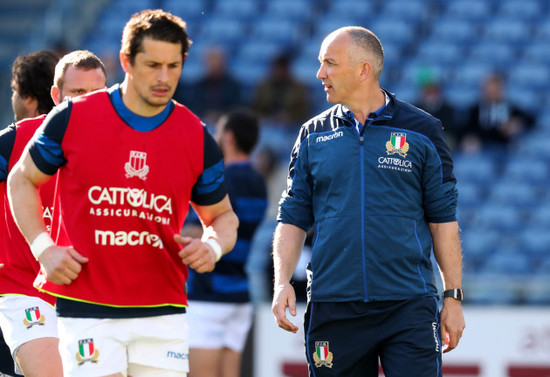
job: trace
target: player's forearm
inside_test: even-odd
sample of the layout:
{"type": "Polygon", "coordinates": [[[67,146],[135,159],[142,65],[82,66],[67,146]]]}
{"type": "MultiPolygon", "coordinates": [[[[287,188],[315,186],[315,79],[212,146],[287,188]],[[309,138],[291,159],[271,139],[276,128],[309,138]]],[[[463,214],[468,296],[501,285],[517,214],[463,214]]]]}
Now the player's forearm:
{"type": "Polygon", "coordinates": [[[434,255],[441,273],[444,289],[462,288],[462,253],[459,235],[458,222],[450,222],[448,223],[430,223],[430,229],[432,234],[434,255]]]}
{"type": "Polygon", "coordinates": [[[222,213],[215,218],[209,226],[204,229],[203,239],[210,237],[215,238],[222,248],[223,255],[229,252],[234,248],[237,238],[237,230],[239,223],[238,218],[232,210],[222,213]]]}
{"type": "Polygon", "coordinates": [[[8,177],[8,196],[13,216],[19,228],[26,239],[30,244],[40,234],[47,230],[42,218],[42,205],[39,193],[39,188],[33,184],[25,174],[23,170],[16,165],[8,177]]]}
{"type": "Polygon", "coordinates": [[[292,276],[297,265],[306,237],[306,232],[302,229],[293,225],[279,223],[275,231],[273,245],[274,279],[275,286],[276,286],[290,282],[292,276]]]}

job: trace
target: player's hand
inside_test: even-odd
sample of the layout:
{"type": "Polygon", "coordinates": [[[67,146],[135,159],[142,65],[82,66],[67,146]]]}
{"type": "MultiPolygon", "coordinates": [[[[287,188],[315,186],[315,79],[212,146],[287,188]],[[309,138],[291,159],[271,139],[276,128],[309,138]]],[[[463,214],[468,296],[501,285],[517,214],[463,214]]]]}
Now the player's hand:
{"type": "Polygon", "coordinates": [[[209,244],[202,242],[199,238],[186,237],[176,234],[174,237],[175,242],[183,246],[183,249],[178,253],[184,263],[199,273],[209,272],[213,271],[216,263],[216,254],[209,244]]]}
{"type": "Polygon", "coordinates": [[[73,247],[62,247],[54,245],[46,249],[39,258],[39,261],[43,268],[46,279],[53,283],[61,285],[67,285],[77,278],[82,268],[82,264],[87,263],[88,259],[80,254],[73,247]]]}
{"type": "Polygon", "coordinates": [[[2,263],[0,263],[0,268],[1,270],[4,266],[4,264],[2,263]]]}
{"type": "Polygon", "coordinates": [[[286,316],[286,308],[288,307],[290,313],[294,318],[296,315],[296,297],[294,289],[290,283],[283,283],[275,286],[272,307],[272,313],[274,314],[275,320],[279,327],[287,331],[295,333],[298,331],[298,327],[288,320],[286,316]]]}
{"type": "Polygon", "coordinates": [[[457,347],[466,325],[465,322],[462,310],[461,302],[451,298],[446,298],[441,312],[441,337],[445,342],[445,346],[443,350],[443,353],[449,352],[457,347]]]}

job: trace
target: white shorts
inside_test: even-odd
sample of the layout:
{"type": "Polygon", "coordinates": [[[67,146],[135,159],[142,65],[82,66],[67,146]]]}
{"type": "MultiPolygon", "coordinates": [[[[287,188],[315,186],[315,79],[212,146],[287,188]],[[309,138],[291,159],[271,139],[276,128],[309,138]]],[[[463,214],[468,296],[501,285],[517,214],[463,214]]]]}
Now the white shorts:
{"type": "Polygon", "coordinates": [[[236,352],[242,352],[245,346],[248,334],[252,324],[253,312],[253,308],[251,303],[244,303],[240,304],[197,301],[190,301],[187,308],[188,320],[190,331],[190,348],[213,349],[224,348],[228,348],[236,352]]]}
{"type": "Polygon", "coordinates": [[[40,338],[51,337],[58,338],[57,319],[56,313],[54,307],[45,301],[37,297],[21,295],[10,295],[8,296],[0,296],[0,325],[6,342],[14,357],[18,348],[23,344],[29,341],[40,338]]]}
{"type": "MultiPolygon", "coordinates": [[[[6,343],[10,349],[14,361],[18,348],[25,343],[36,339],[49,337],[58,338],[58,332],[56,314],[54,307],[42,299],[33,296],[19,295],[8,295],[4,296],[0,296],[0,325],[6,343]]],[[[17,365],[15,365],[16,372],[21,373],[17,365]]]]}
{"type": "Polygon", "coordinates": [[[154,371],[149,375],[186,376],[189,370],[188,353],[188,327],[185,314],[168,315],[142,318],[104,319],[59,317],[60,350],[65,376],[93,377],[121,373],[125,376],[129,375],[138,376],[145,375],[139,371],[147,369],[154,371]]]}

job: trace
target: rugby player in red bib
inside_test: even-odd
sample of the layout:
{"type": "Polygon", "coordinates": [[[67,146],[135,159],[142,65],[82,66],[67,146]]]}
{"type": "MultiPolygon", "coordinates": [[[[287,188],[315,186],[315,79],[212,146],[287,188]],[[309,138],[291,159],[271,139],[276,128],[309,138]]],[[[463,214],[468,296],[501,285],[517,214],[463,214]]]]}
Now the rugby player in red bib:
{"type": "Polygon", "coordinates": [[[187,301],[185,285],[189,267],[200,273],[211,271],[223,253],[230,251],[235,245],[238,222],[225,190],[221,152],[199,118],[182,105],[172,100],[190,43],[184,20],[160,10],[146,10],[132,16],[124,28],[120,58],[125,75],[124,82],[111,88],[65,102],[49,114],[42,129],[10,176],[9,184],[10,200],[18,224],[42,266],[43,276],[37,280],[38,288],[57,297],[61,354],[65,374],[72,376],[185,376],[188,371],[188,329],[185,316],[187,301]],[[38,188],[58,171],[59,222],[53,226],[52,234],[57,235],[55,243],[47,234],[39,213],[38,188]],[[186,215],[191,201],[205,229],[201,239],[179,236],[186,215]]]}
{"type": "MultiPolygon", "coordinates": [[[[61,361],[58,350],[57,323],[54,306],[55,297],[33,288],[33,283],[40,269],[40,265],[33,256],[25,239],[21,234],[11,214],[7,197],[6,184],[7,173],[12,169],[22,154],[25,147],[37,129],[44,121],[46,115],[20,120],[25,117],[38,115],[20,98],[20,81],[15,74],[12,86],[14,90],[13,105],[17,123],[10,126],[0,133],[0,193],[2,197],[0,205],[4,206],[0,226],[4,230],[0,234],[0,260],[5,262],[6,268],[0,274],[0,324],[17,366],[22,373],[29,376],[42,376],[61,375],[62,371],[61,361]]],[[[41,79],[44,83],[41,96],[48,99],[45,103],[51,102],[51,106],[37,111],[45,113],[66,97],[75,97],[96,90],[106,88],[106,74],[102,61],[89,51],[79,50],[67,54],[55,65],[58,59],[56,55],[48,51],[41,51],[26,57],[26,64],[45,67],[44,61],[51,61],[51,75],[40,71],[41,79]]],[[[54,178],[42,186],[40,192],[42,215],[46,228],[50,229],[53,214],[55,182],[54,178]]]]}

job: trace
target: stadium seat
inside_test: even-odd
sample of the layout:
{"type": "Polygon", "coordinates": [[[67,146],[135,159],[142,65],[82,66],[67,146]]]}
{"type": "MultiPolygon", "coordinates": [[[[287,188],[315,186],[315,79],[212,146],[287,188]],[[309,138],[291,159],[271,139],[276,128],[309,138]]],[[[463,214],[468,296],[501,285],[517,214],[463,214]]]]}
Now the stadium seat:
{"type": "Polygon", "coordinates": [[[486,263],[482,268],[482,272],[489,273],[496,273],[506,275],[522,275],[529,276],[533,271],[533,266],[531,265],[529,257],[520,250],[512,248],[497,251],[488,257],[486,263]]]}
{"type": "MultiPolygon", "coordinates": [[[[322,41],[328,34],[337,29],[341,27],[353,25],[359,25],[358,21],[354,14],[350,13],[350,14],[341,15],[340,17],[336,17],[331,14],[326,14],[320,15],[314,25],[313,33],[313,37],[322,41]]],[[[364,24],[360,24],[360,26],[368,27],[370,30],[370,25],[364,24]]]]}
{"type": "Polygon", "coordinates": [[[484,37],[489,40],[506,42],[507,43],[521,44],[527,42],[531,35],[531,30],[530,25],[527,21],[520,20],[514,17],[504,18],[495,17],[491,19],[483,27],[484,37]]]}
{"type": "Polygon", "coordinates": [[[187,22],[194,20],[200,19],[200,17],[206,18],[205,15],[209,14],[210,10],[208,7],[207,0],[195,0],[191,1],[171,0],[164,0],[163,10],[164,9],[171,12],[176,15],[181,17],[187,22]]]}
{"type": "Polygon", "coordinates": [[[420,45],[418,52],[418,56],[430,62],[435,65],[441,65],[443,66],[460,64],[463,60],[465,54],[465,50],[463,46],[459,44],[454,44],[442,40],[434,36],[433,36],[420,45]]]}
{"type": "Polygon", "coordinates": [[[250,41],[243,43],[241,47],[237,50],[233,59],[235,65],[242,63],[245,64],[249,63],[256,64],[262,64],[266,66],[269,66],[271,62],[283,49],[280,44],[274,42],[254,40],[250,40],[250,41]]]}
{"type": "MultiPolygon", "coordinates": [[[[469,45],[479,38],[479,28],[477,24],[469,21],[469,19],[458,18],[452,14],[450,15],[444,15],[438,18],[433,22],[432,27],[431,36],[435,39],[445,42],[456,44],[464,44],[469,45]]],[[[451,2],[451,4],[462,3],[462,1],[457,2],[451,2]]]]}
{"type": "Polygon", "coordinates": [[[247,23],[233,19],[228,19],[224,17],[211,15],[213,16],[206,19],[201,30],[201,33],[196,37],[197,41],[201,41],[202,43],[217,44],[223,45],[225,46],[234,44],[243,39],[247,32],[247,23]]]}
{"type": "Polygon", "coordinates": [[[513,62],[517,62],[518,50],[516,47],[504,42],[496,42],[484,40],[472,45],[468,57],[473,61],[488,63],[499,68],[505,67],[509,65],[513,62]]]}
{"type": "Polygon", "coordinates": [[[526,182],[518,182],[514,180],[501,179],[492,189],[487,199],[496,205],[500,203],[507,206],[514,206],[519,209],[528,207],[533,209],[540,201],[540,197],[536,188],[536,187],[526,182]]]}
{"type": "Polygon", "coordinates": [[[510,68],[508,79],[508,85],[527,85],[531,86],[535,89],[544,90],[550,81],[550,73],[548,65],[543,63],[523,63],[510,68]]]}
{"type": "Polygon", "coordinates": [[[255,0],[226,0],[215,2],[215,5],[211,13],[216,16],[226,17],[242,21],[248,21],[253,18],[257,17],[260,10],[259,3],[255,0]]]}
{"type": "Polygon", "coordinates": [[[461,236],[462,240],[462,246],[465,259],[471,259],[478,263],[484,260],[498,248],[501,242],[502,234],[494,229],[472,228],[467,231],[464,231],[461,236]]]}
{"type": "Polygon", "coordinates": [[[355,0],[332,0],[329,4],[327,9],[326,14],[331,16],[335,18],[348,17],[352,14],[358,21],[359,19],[366,20],[371,19],[378,13],[378,9],[373,2],[362,2],[355,0]]]}
{"type": "Polygon", "coordinates": [[[265,15],[265,16],[256,19],[251,27],[250,36],[253,40],[260,42],[279,43],[283,48],[286,46],[292,46],[299,40],[301,28],[301,24],[297,21],[295,21],[286,17],[265,15]]]}
{"type": "Polygon", "coordinates": [[[448,2],[448,6],[445,10],[445,14],[456,19],[473,20],[484,20],[489,19],[492,14],[493,10],[493,3],[489,1],[469,0],[461,0],[459,1],[452,1],[448,2]]]}
{"type": "Polygon", "coordinates": [[[399,43],[403,45],[410,43],[414,40],[416,33],[416,24],[402,19],[391,18],[387,19],[380,19],[376,18],[371,24],[369,28],[371,30],[378,36],[383,46],[386,42],[399,43]]]}
{"type": "Polygon", "coordinates": [[[492,228],[501,232],[515,232],[519,227],[523,225],[523,220],[520,211],[515,207],[506,203],[485,202],[479,209],[475,222],[471,225],[474,227],[478,227],[488,229],[492,228]]]}
{"type": "Polygon", "coordinates": [[[535,260],[544,258],[550,258],[550,232],[548,232],[548,228],[543,228],[539,226],[532,226],[521,230],[518,235],[520,243],[519,250],[528,254],[535,260]]]}
{"type": "Polygon", "coordinates": [[[450,103],[458,109],[466,109],[473,105],[477,101],[479,93],[479,89],[475,86],[471,85],[470,86],[454,84],[455,85],[448,85],[445,89],[446,98],[448,99],[450,103]]]}
{"type": "Polygon", "coordinates": [[[505,169],[503,173],[503,177],[506,181],[501,183],[505,185],[517,183],[531,184],[545,186],[550,185],[550,173],[548,163],[539,159],[535,160],[529,157],[517,156],[516,157],[507,162],[505,169]]]}
{"type": "Polygon", "coordinates": [[[484,184],[495,181],[497,174],[496,164],[490,156],[484,155],[477,155],[473,156],[469,155],[457,155],[454,159],[454,174],[458,181],[467,183],[484,184]]]}
{"type": "Polygon", "coordinates": [[[315,2],[308,0],[271,0],[266,3],[265,15],[277,18],[286,18],[296,22],[302,23],[312,18],[315,7],[315,2]]]}
{"type": "Polygon", "coordinates": [[[268,67],[266,64],[259,62],[248,62],[240,60],[232,61],[230,70],[234,77],[248,89],[253,89],[261,80],[267,76],[268,71],[268,67]]]}
{"type": "Polygon", "coordinates": [[[529,221],[526,225],[530,228],[537,229],[537,228],[550,229],[550,198],[546,198],[545,200],[542,200],[540,204],[529,213],[529,221]]]}
{"type": "Polygon", "coordinates": [[[423,23],[430,15],[430,9],[429,3],[419,0],[386,0],[380,12],[380,18],[386,18],[401,19],[416,23],[423,23]]]}
{"type": "Polygon", "coordinates": [[[536,40],[542,42],[548,41],[550,37],[550,19],[546,18],[539,22],[534,24],[534,32],[533,32],[535,41],[536,40]]]}
{"type": "Polygon", "coordinates": [[[503,0],[499,5],[498,9],[497,14],[506,18],[511,17],[524,19],[529,20],[533,20],[541,17],[544,15],[542,7],[540,1],[534,0],[503,0]]]}
{"type": "Polygon", "coordinates": [[[529,63],[541,63],[546,65],[550,64],[550,45],[547,40],[541,41],[537,40],[527,44],[523,49],[522,60],[529,63]]]}
{"type": "Polygon", "coordinates": [[[489,74],[493,72],[494,68],[491,62],[481,62],[468,60],[461,66],[456,68],[452,77],[452,83],[458,85],[463,85],[469,87],[474,87],[479,88],[481,83],[485,77],[489,74]]]}

